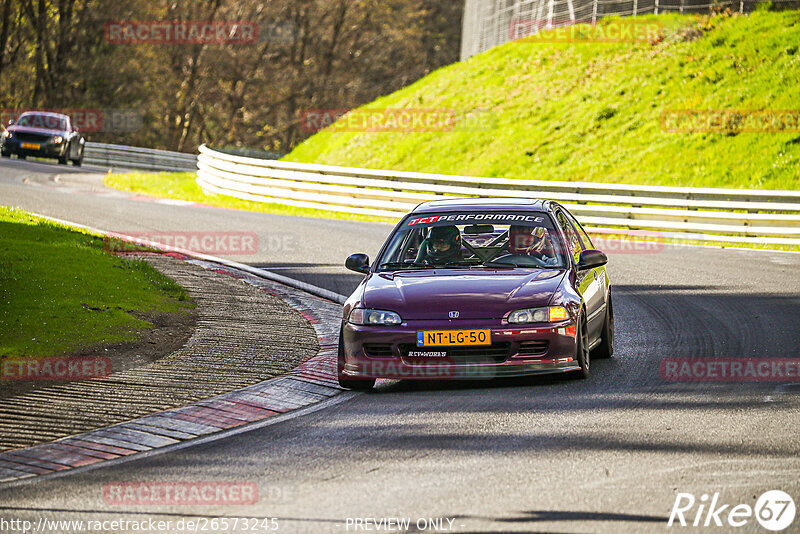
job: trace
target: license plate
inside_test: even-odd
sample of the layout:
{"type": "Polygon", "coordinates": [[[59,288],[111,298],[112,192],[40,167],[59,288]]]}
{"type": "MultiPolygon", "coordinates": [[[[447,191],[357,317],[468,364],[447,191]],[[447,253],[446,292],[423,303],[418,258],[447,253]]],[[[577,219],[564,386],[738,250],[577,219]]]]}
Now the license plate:
{"type": "Polygon", "coordinates": [[[41,147],[41,145],[37,143],[29,143],[25,142],[21,143],[21,149],[26,149],[39,150],[41,147]]]}
{"type": "Polygon", "coordinates": [[[491,345],[491,334],[488,328],[483,330],[455,330],[433,331],[417,331],[417,347],[436,346],[459,346],[482,345],[491,345]]]}

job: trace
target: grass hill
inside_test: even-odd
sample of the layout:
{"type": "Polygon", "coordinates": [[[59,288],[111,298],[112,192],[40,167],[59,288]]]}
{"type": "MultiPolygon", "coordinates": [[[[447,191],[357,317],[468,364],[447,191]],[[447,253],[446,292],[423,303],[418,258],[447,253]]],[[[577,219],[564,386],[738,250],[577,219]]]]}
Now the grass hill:
{"type": "MultiPolygon", "coordinates": [[[[558,42],[559,36],[511,42],[442,69],[397,92],[370,103],[362,109],[452,110],[464,117],[450,131],[422,132],[342,132],[329,128],[312,136],[284,158],[290,161],[477,176],[689,186],[800,189],[800,11],[759,11],[746,15],[687,16],[671,15],[636,18],[662,25],[665,31],[657,38],[636,42],[558,42]],[[713,131],[688,132],[700,122],[687,122],[686,110],[703,110],[700,116],[713,131]],[[721,116],[726,122],[722,128],[712,121],[721,116]],[[767,112],[786,112],[771,119],[767,112]],[[752,132],[765,126],[773,131],[752,132]]],[[[598,30],[620,23],[620,19],[603,19],[598,30]]]]}

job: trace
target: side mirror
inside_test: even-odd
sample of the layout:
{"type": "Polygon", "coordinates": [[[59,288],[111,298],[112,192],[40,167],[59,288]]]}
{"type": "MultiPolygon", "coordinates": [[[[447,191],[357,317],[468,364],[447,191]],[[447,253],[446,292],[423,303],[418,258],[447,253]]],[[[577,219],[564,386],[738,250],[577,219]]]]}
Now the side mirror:
{"type": "Polygon", "coordinates": [[[353,254],[346,259],[345,266],[347,269],[364,274],[368,273],[370,268],[369,265],[369,259],[368,255],[361,253],[353,254]]]}
{"type": "Polygon", "coordinates": [[[11,118],[8,122],[9,127],[10,126],[14,124],[16,122],[12,119],[11,118]]]}
{"type": "Polygon", "coordinates": [[[73,126],[72,128],[72,132],[76,132],[77,133],[79,131],[78,128],[73,126]]]}
{"type": "Polygon", "coordinates": [[[586,270],[607,264],[608,260],[607,256],[601,250],[590,249],[581,252],[579,261],[577,266],[578,270],[586,270]]]}

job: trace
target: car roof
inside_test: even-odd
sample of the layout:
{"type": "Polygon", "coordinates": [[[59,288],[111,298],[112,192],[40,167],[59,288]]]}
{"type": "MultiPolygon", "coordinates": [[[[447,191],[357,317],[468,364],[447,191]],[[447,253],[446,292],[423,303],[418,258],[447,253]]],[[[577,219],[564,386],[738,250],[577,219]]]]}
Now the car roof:
{"type": "Polygon", "coordinates": [[[64,119],[68,119],[70,117],[64,114],[52,112],[42,111],[30,110],[32,111],[26,111],[20,114],[20,117],[32,114],[48,116],[56,118],[64,119]]]}
{"type": "Polygon", "coordinates": [[[549,205],[551,201],[540,199],[508,198],[451,198],[444,200],[436,200],[425,202],[417,206],[412,212],[413,213],[447,212],[460,211],[470,211],[482,209],[497,209],[535,211],[547,212],[550,207],[549,205]]]}

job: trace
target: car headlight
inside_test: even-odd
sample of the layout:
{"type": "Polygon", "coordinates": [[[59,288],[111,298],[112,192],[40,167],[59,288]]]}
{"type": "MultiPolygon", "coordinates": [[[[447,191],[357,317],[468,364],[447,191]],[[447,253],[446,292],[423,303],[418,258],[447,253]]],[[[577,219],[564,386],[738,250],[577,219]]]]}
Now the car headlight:
{"type": "Polygon", "coordinates": [[[558,322],[569,319],[569,316],[566,309],[561,306],[553,306],[544,308],[529,308],[517,310],[511,313],[508,318],[508,323],[515,324],[558,322]]]}
{"type": "Polygon", "coordinates": [[[2,136],[4,138],[10,138],[12,137],[12,133],[8,131],[3,131],[2,136]]]}
{"type": "Polygon", "coordinates": [[[52,142],[56,144],[60,144],[63,142],[63,138],[60,136],[55,136],[52,138],[52,142]]]}
{"type": "Polygon", "coordinates": [[[355,308],[351,312],[349,318],[350,323],[358,325],[399,325],[402,321],[400,315],[394,312],[370,309],[355,308]]]}

